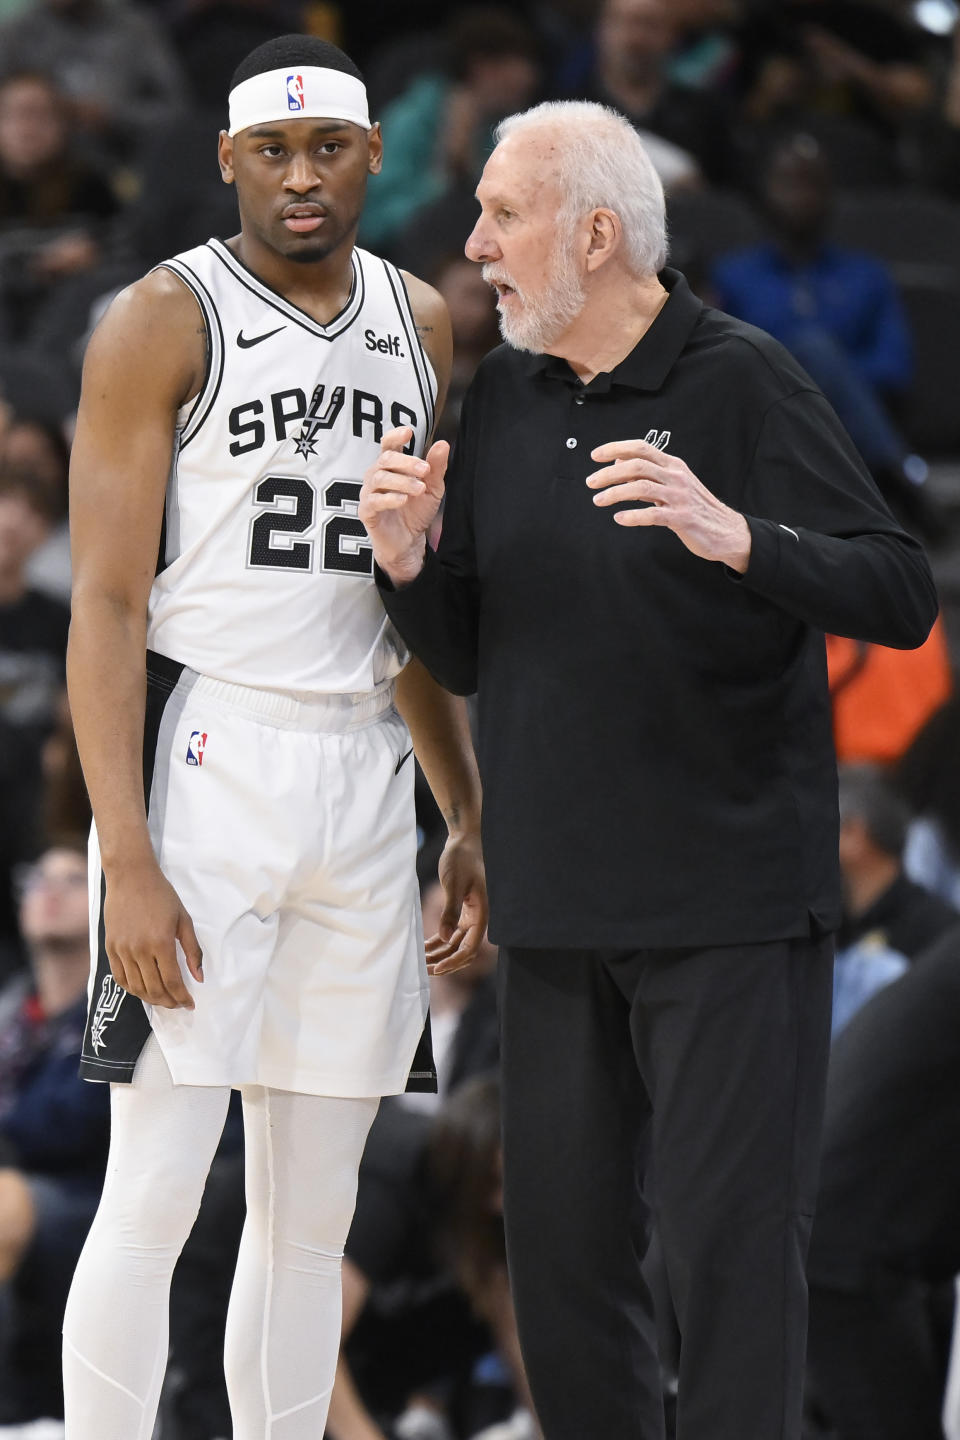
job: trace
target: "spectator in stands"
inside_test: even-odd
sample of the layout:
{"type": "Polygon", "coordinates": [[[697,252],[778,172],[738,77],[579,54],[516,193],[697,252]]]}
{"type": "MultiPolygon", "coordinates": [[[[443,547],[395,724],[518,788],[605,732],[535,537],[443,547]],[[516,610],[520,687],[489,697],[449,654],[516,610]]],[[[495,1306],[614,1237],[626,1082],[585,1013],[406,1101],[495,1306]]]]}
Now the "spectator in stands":
{"type": "Polygon", "coordinates": [[[69,601],[71,579],[67,509],[69,450],[62,428],[38,415],[14,414],[4,436],[0,436],[0,465],[34,478],[38,488],[59,500],[59,518],[47,540],[32,556],[28,569],[28,580],[32,586],[64,601],[69,601]]]}
{"type": "MultiPolygon", "coordinates": [[[[721,185],[730,182],[734,171],[730,134],[730,113],[727,103],[717,95],[675,81],[669,74],[670,59],[677,37],[671,7],[666,0],[603,0],[597,21],[593,69],[576,88],[576,97],[597,101],[614,107],[629,118],[651,148],[651,157],[656,165],[659,139],[679,150],[710,183],[721,185]]],[[[675,184],[682,177],[674,171],[678,157],[662,157],[661,164],[671,164],[666,177],[675,184]]]]}
{"type": "Polygon", "coordinates": [[[327,1424],[330,1440],[383,1440],[386,1434],[404,1433],[406,1440],[451,1440],[450,1414],[468,1386],[473,1367],[492,1345],[487,1329],[472,1316],[469,1303],[437,1249],[438,1204],[425,1163],[432,1124],[430,1117],[389,1102],[383,1104],[372,1128],[360,1170],[357,1205],[343,1261],[343,1332],[341,1353],[327,1424]]]}
{"type": "Polygon", "coordinates": [[[344,1349],[328,1421],[330,1440],[383,1440],[387,1433],[399,1440],[539,1440],[519,1349],[506,1269],[500,1171],[499,1085],[491,1072],[466,1080],[447,1098],[432,1128],[422,1117],[386,1104],[375,1122],[361,1168],[360,1191],[344,1267],[344,1349]]]}
{"type": "Polygon", "coordinates": [[[8,468],[36,479],[37,486],[52,497],[60,497],[60,518],[47,540],[31,557],[27,572],[29,585],[69,602],[70,584],[69,536],[66,515],[68,479],[69,451],[63,428],[44,416],[41,409],[34,413],[21,413],[0,401],[0,469],[8,468]]]}
{"type": "MultiPolygon", "coordinates": [[[[501,118],[532,103],[541,81],[537,38],[526,22],[508,10],[493,6],[475,6],[456,11],[446,34],[446,72],[430,71],[419,76],[383,113],[384,152],[382,173],[371,178],[360,229],[360,242],[378,250],[388,249],[421,208],[451,192],[472,192],[487,156],[493,148],[492,128],[501,118]]],[[[456,233],[446,248],[462,245],[464,236],[456,233]]]]}
{"type": "Polygon", "coordinates": [[[720,258],[713,267],[712,285],[717,306],[772,334],[792,352],[824,392],[889,500],[903,519],[927,530],[933,526],[932,510],[921,490],[927,467],[911,450],[887,412],[887,403],[908,387],[912,369],[909,333],[903,309],[889,273],[879,261],[863,253],[842,249],[827,241],[833,199],[832,176],[822,150],[812,136],[796,133],[777,142],[760,174],[760,201],[771,231],[768,243],[720,258]]]}
{"type": "Polygon", "coordinates": [[[149,10],[134,3],[111,4],[104,0],[38,0],[35,5],[0,29],[0,57],[5,71],[29,69],[52,75],[70,100],[73,119],[90,150],[111,161],[132,159],[146,135],[184,102],[184,88],[180,70],[164,30],[149,10]]]}
{"type": "Polygon", "coordinates": [[[835,1037],[874,992],[901,976],[912,961],[948,930],[960,923],[960,913],[938,896],[911,880],[903,870],[903,855],[911,812],[885,775],[876,767],[866,765],[841,767],[839,796],[840,814],[839,850],[845,915],[838,935],[834,979],[833,1033],[835,1037]]]}
{"type": "Polygon", "coordinates": [[[911,825],[905,857],[905,864],[909,874],[960,909],[960,699],[955,694],[931,718],[902,758],[896,769],[897,783],[917,817],[911,825]]]}
{"type": "Polygon", "coordinates": [[[841,762],[865,762],[889,765],[898,762],[926,724],[953,693],[953,680],[944,624],[941,615],[923,646],[909,652],[830,635],[826,639],[835,749],[841,762]]]}
{"type": "Polygon", "coordinates": [[[85,1019],[89,957],[86,853],[82,842],[45,851],[21,876],[20,924],[29,959],[29,972],[10,981],[0,994],[0,1419],[7,1424],[62,1414],[60,1384],[60,1329],[70,1277],[97,1204],[104,1173],[109,1129],[109,1101],[106,1088],[85,1084],[77,1074],[85,1019]]]}
{"type": "Polygon", "coordinates": [[[519,1407],[508,1423],[483,1432],[487,1440],[539,1440],[540,1436],[521,1354],[507,1270],[503,1220],[502,1169],[499,1084],[495,1075],[480,1075],[460,1086],[445,1105],[431,1141],[431,1170],[439,1197],[438,1231],[441,1248],[477,1314],[488,1324],[498,1353],[508,1369],[519,1407]]]}
{"type": "Polygon", "coordinates": [[[757,142],[768,143],[771,132],[802,128],[816,134],[841,180],[854,185],[891,184],[903,176],[908,157],[906,142],[916,124],[922,125],[935,93],[927,41],[912,19],[884,0],[786,0],[782,4],[758,6],[741,38],[746,52],[744,114],[747,122],[738,138],[750,156],[757,142]]]}
{"type": "Polygon", "coordinates": [[[871,998],[834,1044],[829,1074],[819,1193],[808,1267],[810,1282],[809,1362],[814,1389],[835,1440],[941,1440],[946,1348],[932,1321],[931,1287],[949,1287],[960,1263],[960,930],[952,929],[918,959],[903,977],[871,998]]]}
{"type": "Polygon", "coordinates": [[[838,936],[838,947],[845,947],[871,933],[880,935],[885,943],[912,962],[950,928],[960,924],[960,912],[933,892],[911,880],[903,869],[903,853],[912,812],[894,788],[890,779],[877,766],[841,766],[839,796],[840,818],[840,859],[845,913],[838,936]]]}
{"type": "Polygon", "coordinates": [[[49,486],[35,470],[5,465],[0,471],[0,717],[30,736],[37,756],[45,737],[54,724],[58,700],[63,687],[69,611],[65,604],[31,587],[26,574],[29,561],[64,513],[64,497],[59,487],[49,486]]]}
{"type": "Polygon", "coordinates": [[[956,24],[953,32],[951,56],[938,109],[931,113],[924,140],[923,158],[927,165],[923,176],[953,199],[960,198],[960,24],[956,24]]]}
{"type": "Polygon", "coordinates": [[[742,18],[743,0],[671,0],[670,12],[675,31],[675,42],[669,65],[671,78],[681,84],[722,92],[731,92],[735,87],[740,61],[740,45],[738,31],[742,18]]]}
{"type": "Polygon", "coordinates": [[[44,486],[31,471],[0,467],[0,979],[15,964],[18,952],[16,917],[12,902],[10,878],[13,865],[35,854],[41,793],[41,752],[47,735],[53,726],[65,676],[65,655],[69,613],[65,604],[31,587],[26,576],[30,556],[41,546],[62,514],[63,496],[44,486]]]}
{"type": "Polygon", "coordinates": [[[79,759],[66,690],[60,696],[55,727],[45,743],[42,754],[43,796],[40,817],[40,831],[46,842],[52,845],[70,837],[88,834],[92,818],[91,809],[79,759]]]}
{"type": "Polygon", "coordinates": [[[11,73],[0,82],[0,336],[8,342],[28,339],[35,311],[61,280],[92,270],[102,259],[106,225],[120,208],[111,188],[100,172],[78,156],[71,144],[68,110],[64,96],[51,76],[34,69],[11,73]]]}

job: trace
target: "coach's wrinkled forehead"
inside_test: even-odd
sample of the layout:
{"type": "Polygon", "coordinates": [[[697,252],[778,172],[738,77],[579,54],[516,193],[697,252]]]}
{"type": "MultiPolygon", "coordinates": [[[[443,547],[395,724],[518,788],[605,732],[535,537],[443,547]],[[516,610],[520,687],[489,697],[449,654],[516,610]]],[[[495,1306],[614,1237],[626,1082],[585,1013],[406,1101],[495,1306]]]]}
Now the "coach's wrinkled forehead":
{"type": "Polygon", "coordinates": [[[239,131],[258,124],[304,118],[340,119],[370,130],[366,89],[361,80],[343,71],[324,67],[288,65],[260,73],[242,81],[231,90],[229,97],[229,135],[233,138],[239,131]]]}

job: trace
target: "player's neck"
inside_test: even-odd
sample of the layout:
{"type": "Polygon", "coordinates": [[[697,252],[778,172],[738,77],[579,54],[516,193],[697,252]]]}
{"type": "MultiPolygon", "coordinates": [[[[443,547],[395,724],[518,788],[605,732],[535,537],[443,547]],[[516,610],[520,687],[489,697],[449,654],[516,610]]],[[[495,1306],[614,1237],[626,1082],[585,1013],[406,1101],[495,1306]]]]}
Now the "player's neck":
{"type": "Polygon", "coordinates": [[[349,299],[353,282],[352,255],[355,237],[351,234],[324,259],[305,264],[290,261],[245,231],[227,242],[228,246],[247,268],[267,285],[321,324],[326,324],[344,309],[349,299]]]}

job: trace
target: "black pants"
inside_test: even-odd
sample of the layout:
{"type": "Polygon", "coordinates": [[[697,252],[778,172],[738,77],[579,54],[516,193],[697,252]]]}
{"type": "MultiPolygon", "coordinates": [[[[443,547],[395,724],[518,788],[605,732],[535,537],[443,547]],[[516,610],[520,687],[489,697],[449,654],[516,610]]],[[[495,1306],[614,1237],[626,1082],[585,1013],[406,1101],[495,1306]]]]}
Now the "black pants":
{"type": "Polygon", "coordinates": [[[653,1309],[640,1270],[652,1213],[656,1220],[681,1334],[678,1440],[799,1440],[807,1312],[804,1266],[814,1202],[830,1025],[832,942],[806,939],[736,947],[634,952],[501,949],[503,1116],[507,1245],[522,1348],[545,1440],[660,1440],[663,1422],[653,1309]]]}

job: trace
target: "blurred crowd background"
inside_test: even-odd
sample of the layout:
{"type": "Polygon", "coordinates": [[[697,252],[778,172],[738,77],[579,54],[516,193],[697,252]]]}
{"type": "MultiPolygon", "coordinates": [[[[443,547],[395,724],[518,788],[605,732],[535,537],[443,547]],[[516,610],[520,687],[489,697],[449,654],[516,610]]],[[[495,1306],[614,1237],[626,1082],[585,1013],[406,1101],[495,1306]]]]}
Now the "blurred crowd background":
{"type": "MultiPolygon", "coordinates": [[[[386,145],[383,175],[372,178],[359,241],[437,285],[450,307],[457,352],[441,434],[454,437],[461,398],[481,357],[499,341],[493,295],[461,251],[476,212],[473,191],[500,117],[547,98],[599,99],[628,115],[645,139],[668,196],[672,259],[704,299],[770,331],[794,352],[830,398],[895,512],[929,546],[944,613],[924,649],[908,653],[827,637],[841,782],[841,858],[847,912],[840,940],[821,1207],[813,1255],[809,1437],[960,1438],[960,1374],[950,1364],[960,1229],[960,716],[955,686],[960,626],[960,28],[954,0],[534,0],[506,5],[445,4],[437,0],[0,0],[0,1435],[60,1436],[59,1327],[68,1281],[102,1184],[108,1140],[108,1092],[76,1078],[88,968],[85,839],[90,817],[63,684],[70,580],[66,477],[85,342],[114,293],[168,255],[238,229],[234,192],[220,183],[215,150],[233,67],[260,41],[295,30],[340,42],[363,68],[386,145]]],[[[344,1272],[345,1343],[327,1431],[333,1440],[538,1440],[516,1338],[505,1265],[500,1199],[494,949],[469,971],[431,982],[441,1095],[385,1101],[368,1146],[344,1272]]],[[[231,1434],[220,1363],[226,1301],[243,1212],[241,1126],[231,1113],[198,1224],[178,1267],[172,1303],[171,1364],[159,1424],[164,1440],[224,1440],[231,1434]]],[[[440,819],[419,778],[420,873],[427,933],[437,926],[440,819]]],[[[661,1319],[665,1405],[669,1414],[680,1343],[654,1241],[648,1268],[661,1319]]]]}

